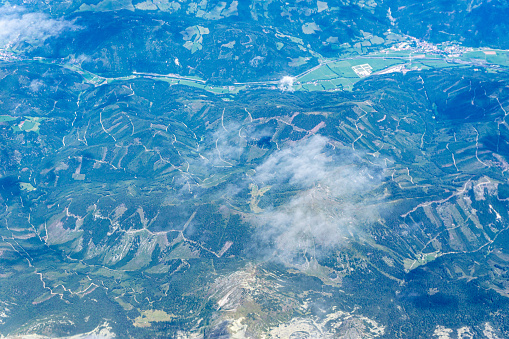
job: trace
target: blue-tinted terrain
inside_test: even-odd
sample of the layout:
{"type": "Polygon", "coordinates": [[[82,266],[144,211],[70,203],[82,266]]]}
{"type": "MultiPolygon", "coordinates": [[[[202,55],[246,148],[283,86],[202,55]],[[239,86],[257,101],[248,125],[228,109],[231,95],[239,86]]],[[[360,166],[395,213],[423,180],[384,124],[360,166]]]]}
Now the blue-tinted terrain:
{"type": "Polygon", "coordinates": [[[509,338],[509,99],[509,3],[505,1],[301,0],[279,1],[106,0],[0,1],[0,337],[14,338],[509,338]]]}

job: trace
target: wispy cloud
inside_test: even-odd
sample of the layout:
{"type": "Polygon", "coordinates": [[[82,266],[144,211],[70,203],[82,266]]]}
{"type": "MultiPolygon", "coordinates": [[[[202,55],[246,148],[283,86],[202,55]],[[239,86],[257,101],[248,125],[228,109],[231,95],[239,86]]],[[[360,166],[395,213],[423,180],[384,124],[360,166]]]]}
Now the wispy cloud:
{"type": "Polygon", "coordinates": [[[359,232],[360,225],[377,220],[377,209],[370,205],[369,201],[376,198],[373,192],[381,184],[381,175],[376,170],[356,163],[354,155],[339,155],[328,146],[328,139],[321,136],[314,136],[274,153],[256,169],[254,180],[263,186],[271,184],[274,204],[253,219],[258,231],[258,236],[263,246],[267,246],[271,256],[275,255],[285,260],[290,260],[298,254],[306,252],[313,256],[319,255],[324,250],[328,250],[344,243],[346,239],[359,232]],[[277,196],[286,196],[285,192],[298,192],[278,203],[277,196]]]}
{"type": "Polygon", "coordinates": [[[54,19],[45,13],[29,12],[23,7],[6,5],[0,8],[0,48],[4,48],[14,46],[24,42],[33,45],[39,45],[49,38],[60,34],[65,31],[78,29],[79,27],[73,24],[73,22],[62,19],[54,19]]]}
{"type": "Polygon", "coordinates": [[[242,155],[249,151],[248,143],[254,144],[264,138],[270,138],[274,132],[267,128],[256,128],[255,125],[230,122],[228,123],[221,123],[209,136],[206,141],[207,145],[203,153],[204,159],[196,164],[199,166],[208,168],[211,173],[215,171],[212,168],[234,167],[240,164],[242,155]]]}
{"type": "MultiPolygon", "coordinates": [[[[286,262],[292,262],[303,253],[318,257],[343,244],[354,236],[362,234],[363,226],[378,219],[378,210],[375,206],[380,203],[383,194],[376,190],[381,186],[383,168],[370,165],[362,161],[359,153],[334,147],[328,138],[317,135],[293,143],[284,145],[269,156],[248,175],[241,178],[234,176],[229,177],[230,185],[216,192],[218,196],[231,198],[235,201],[247,195],[251,197],[249,202],[252,213],[248,219],[254,225],[256,245],[253,249],[265,258],[279,258],[286,262]],[[260,190],[264,194],[256,195],[260,190]],[[252,188],[254,183],[258,188],[252,188]]],[[[219,124],[210,136],[201,156],[190,162],[190,172],[207,177],[219,178],[232,172],[232,169],[243,163],[250,142],[272,135],[273,131],[255,128],[251,125],[230,124],[219,124]]],[[[202,192],[199,187],[192,187],[183,183],[182,194],[189,190],[198,195],[202,192]]]]}

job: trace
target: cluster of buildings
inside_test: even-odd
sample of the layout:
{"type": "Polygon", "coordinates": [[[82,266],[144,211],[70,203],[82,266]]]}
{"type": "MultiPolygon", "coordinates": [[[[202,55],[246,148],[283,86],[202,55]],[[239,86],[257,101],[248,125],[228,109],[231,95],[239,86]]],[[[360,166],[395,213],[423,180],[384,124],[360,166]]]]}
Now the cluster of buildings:
{"type": "Polygon", "coordinates": [[[466,52],[472,51],[472,48],[463,47],[459,45],[451,43],[445,43],[438,45],[424,41],[412,37],[408,37],[412,40],[404,42],[390,48],[393,50],[398,51],[405,50],[409,50],[433,54],[445,54],[451,57],[457,57],[466,52]]]}

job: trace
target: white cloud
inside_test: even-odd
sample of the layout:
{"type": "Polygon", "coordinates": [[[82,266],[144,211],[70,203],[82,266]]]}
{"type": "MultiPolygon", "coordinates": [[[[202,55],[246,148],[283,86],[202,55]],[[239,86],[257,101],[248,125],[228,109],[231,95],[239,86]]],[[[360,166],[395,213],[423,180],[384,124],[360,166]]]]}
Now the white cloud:
{"type": "Polygon", "coordinates": [[[369,191],[373,199],[372,191],[380,184],[380,176],[372,170],[353,163],[351,156],[342,158],[326,154],[327,139],[321,136],[314,136],[309,139],[299,141],[294,145],[274,153],[264,163],[257,167],[254,179],[262,186],[271,185],[274,193],[297,191],[298,193],[277,206],[272,207],[257,215],[253,220],[257,227],[259,237],[265,245],[271,244],[269,250],[284,260],[289,260],[300,252],[309,252],[312,256],[319,255],[321,250],[327,250],[342,244],[346,239],[359,232],[361,225],[377,220],[377,209],[367,203],[365,197],[369,191]]]}
{"type": "Polygon", "coordinates": [[[40,80],[37,79],[32,81],[31,82],[29,86],[31,92],[38,92],[39,90],[40,89],[44,87],[44,83],[40,80]]]}
{"type": "Polygon", "coordinates": [[[54,19],[43,13],[33,13],[27,12],[25,8],[17,6],[11,6],[7,5],[0,8],[0,48],[10,47],[18,44],[24,42],[34,45],[40,45],[47,39],[53,36],[57,36],[67,30],[74,30],[78,28],[72,22],[61,19],[54,19]]]}
{"type": "Polygon", "coordinates": [[[326,165],[331,159],[322,152],[326,144],[327,139],[321,136],[315,136],[309,139],[301,141],[291,147],[285,148],[272,155],[262,164],[256,169],[257,173],[256,179],[263,182],[284,181],[290,181],[290,184],[297,184],[302,187],[308,187],[317,181],[323,179],[326,174],[326,165]],[[277,167],[277,172],[273,171],[277,167]]]}
{"type": "Polygon", "coordinates": [[[288,91],[292,92],[294,91],[293,84],[295,80],[295,78],[290,76],[284,76],[279,82],[278,88],[282,91],[288,91]]]}

